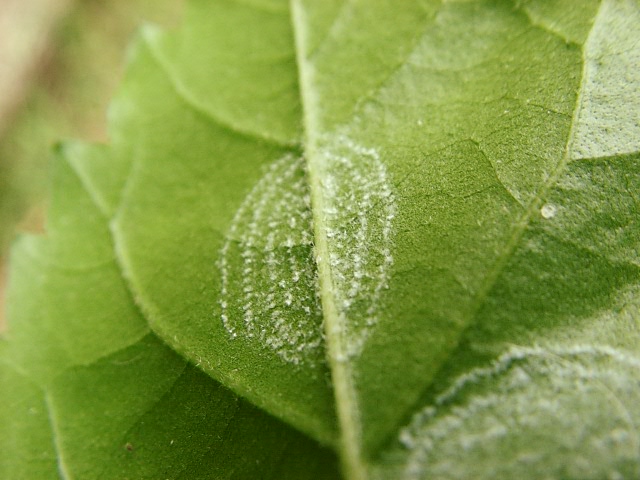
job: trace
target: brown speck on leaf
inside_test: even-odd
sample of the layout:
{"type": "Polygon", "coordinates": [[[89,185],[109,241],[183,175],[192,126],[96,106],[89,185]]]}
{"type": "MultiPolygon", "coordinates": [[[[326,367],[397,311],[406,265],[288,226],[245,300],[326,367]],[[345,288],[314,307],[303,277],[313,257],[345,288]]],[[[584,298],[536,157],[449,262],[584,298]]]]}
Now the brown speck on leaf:
{"type": "Polygon", "coordinates": [[[132,444],[130,443],[126,443],[125,448],[126,450],[130,452],[134,449],[132,444]]]}

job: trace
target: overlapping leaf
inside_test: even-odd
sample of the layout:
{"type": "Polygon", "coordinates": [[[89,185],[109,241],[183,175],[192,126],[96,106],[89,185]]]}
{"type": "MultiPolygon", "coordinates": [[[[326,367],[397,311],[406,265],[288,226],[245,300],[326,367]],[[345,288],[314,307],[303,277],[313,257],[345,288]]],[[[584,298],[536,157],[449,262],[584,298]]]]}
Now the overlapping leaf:
{"type": "MultiPolygon", "coordinates": [[[[3,452],[0,470],[2,478],[247,478],[258,476],[273,478],[308,476],[333,479],[336,475],[332,456],[311,441],[241,399],[184,360],[155,337],[134,304],[116,264],[106,220],[65,158],[56,160],[54,183],[56,187],[46,239],[25,237],[16,248],[12,276],[10,329],[2,346],[1,376],[3,397],[8,401],[2,411],[3,452]]],[[[85,156],[77,161],[98,160],[106,151],[77,148],[85,156]]]]}
{"type": "MultiPolygon", "coordinates": [[[[112,478],[124,472],[149,479],[160,474],[142,460],[165,456],[185,479],[289,475],[299,479],[333,474],[324,450],[237,398],[202,373],[200,369],[255,404],[339,452],[347,478],[636,478],[640,472],[639,420],[640,212],[639,46],[634,34],[640,11],[636,1],[571,2],[320,2],[293,0],[290,10],[285,2],[196,2],[181,33],[167,36],[148,28],[137,45],[127,81],[112,111],[112,145],[107,149],[77,147],[67,154],[70,169],[56,180],[59,206],[51,214],[54,242],[26,241],[17,255],[17,272],[30,269],[36,297],[20,304],[14,317],[34,318],[44,304],[50,309],[35,323],[20,322],[3,356],[12,365],[3,378],[21,392],[12,409],[35,411],[28,421],[4,422],[19,431],[34,431],[34,445],[48,444],[42,431],[48,408],[56,441],[28,452],[35,469],[74,468],[74,475],[112,478]],[[188,437],[184,423],[203,433],[185,461],[172,454],[174,444],[188,437]],[[282,435],[286,443],[264,453],[264,464],[245,466],[246,456],[282,435]],[[92,445],[73,435],[82,426],[102,433],[92,445]],[[151,333],[148,328],[198,368],[188,367],[151,333]],[[115,465],[95,473],[106,457],[115,465]],[[274,454],[283,455],[283,464],[269,462],[274,454]],[[129,287],[143,315],[132,305],[129,287]],[[270,437],[249,437],[274,429],[270,437]],[[114,411],[109,423],[99,417],[114,411]]],[[[26,273],[13,282],[16,298],[25,299],[26,273]]]]}
{"type": "MultiPolygon", "coordinates": [[[[113,145],[109,148],[74,145],[64,148],[55,164],[54,193],[47,238],[23,238],[13,255],[10,327],[2,347],[2,392],[12,392],[1,420],[5,447],[0,465],[2,478],[264,478],[336,477],[334,457],[330,452],[238,397],[180,357],[150,333],[147,319],[139,313],[117,263],[109,223],[134,158],[129,154],[137,148],[130,135],[146,125],[127,110],[130,98],[136,98],[135,90],[151,91],[155,77],[149,70],[143,50],[135,58],[120,99],[114,105],[113,145]]],[[[173,115],[170,104],[165,114],[173,115]]]]}

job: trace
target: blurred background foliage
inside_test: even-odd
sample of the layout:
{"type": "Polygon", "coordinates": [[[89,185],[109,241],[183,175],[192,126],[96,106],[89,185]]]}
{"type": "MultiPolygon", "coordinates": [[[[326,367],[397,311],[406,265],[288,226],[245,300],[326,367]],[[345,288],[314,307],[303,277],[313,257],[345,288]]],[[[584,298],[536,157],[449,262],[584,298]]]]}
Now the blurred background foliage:
{"type": "Polygon", "coordinates": [[[5,325],[2,295],[6,281],[8,251],[13,238],[20,232],[43,232],[48,186],[48,172],[52,148],[57,142],[72,138],[106,143],[106,112],[109,101],[122,78],[126,48],[142,23],[149,22],[172,28],[180,22],[184,0],[0,0],[0,331],[5,325]]]}

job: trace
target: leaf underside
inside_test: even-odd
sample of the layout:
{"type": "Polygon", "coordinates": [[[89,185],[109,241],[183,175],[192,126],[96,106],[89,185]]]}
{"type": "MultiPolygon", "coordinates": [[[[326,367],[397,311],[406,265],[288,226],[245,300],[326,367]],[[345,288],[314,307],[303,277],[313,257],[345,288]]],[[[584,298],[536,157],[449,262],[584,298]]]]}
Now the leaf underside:
{"type": "Polygon", "coordinates": [[[168,35],[146,26],[133,46],[127,77],[110,111],[110,145],[66,144],[57,151],[47,238],[25,237],[14,247],[8,335],[0,345],[0,380],[8,405],[0,414],[3,442],[0,478],[337,478],[336,457],[346,479],[633,478],[640,476],[640,361],[638,336],[640,315],[640,48],[635,31],[640,21],[640,5],[634,0],[570,1],[350,2],[193,0],[183,28],[168,35]]]}

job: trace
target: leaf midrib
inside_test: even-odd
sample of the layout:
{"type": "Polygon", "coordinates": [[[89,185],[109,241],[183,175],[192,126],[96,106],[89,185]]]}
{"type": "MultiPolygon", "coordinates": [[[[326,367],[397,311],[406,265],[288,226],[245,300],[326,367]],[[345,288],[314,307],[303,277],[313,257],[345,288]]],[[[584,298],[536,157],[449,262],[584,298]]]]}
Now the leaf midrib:
{"type": "Polygon", "coordinates": [[[304,21],[302,9],[295,0],[290,0],[291,22],[294,35],[303,117],[305,151],[308,173],[314,230],[316,263],[318,271],[320,293],[324,322],[327,355],[332,375],[334,394],[341,437],[341,459],[345,475],[351,480],[364,480],[368,478],[367,470],[362,458],[360,437],[361,427],[357,404],[355,387],[351,381],[352,377],[351,364],[346,361],[338,361],[338,359],[347,358],[343,335],[343,328],[336,304],[330,265],[328,261],[329,256],[328,239],[325,233],[327,229],[323,215],[324,207],[321,178],[317,171],[314,160],[317,148],[317,101],[312,88],[312,72],[305,68],[306,62],[304,56],[305,34],[303,30],[304,21]]]}

